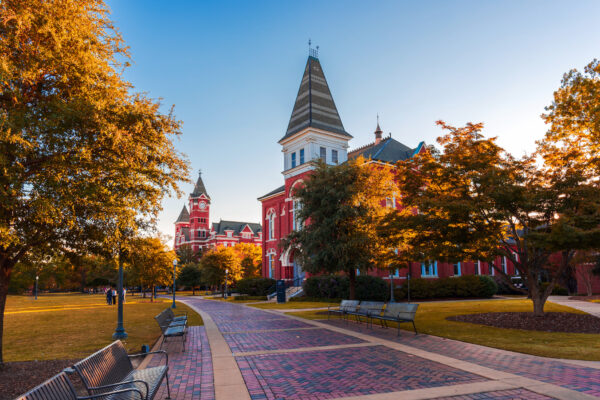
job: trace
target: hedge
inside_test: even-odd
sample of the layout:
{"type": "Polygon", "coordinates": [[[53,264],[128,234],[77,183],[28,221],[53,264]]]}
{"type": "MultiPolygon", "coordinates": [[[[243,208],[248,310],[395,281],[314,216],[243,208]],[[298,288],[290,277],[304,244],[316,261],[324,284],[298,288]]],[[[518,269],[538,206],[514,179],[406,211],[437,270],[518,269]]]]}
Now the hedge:
{"type": "MultiPolygon", "coordinates": [[[[496,283],[491,277],[483,275],[463,275],[465,276],[434,279],[426,279],[418,278],[410,280],[410,293],[411,299],[450,298],[489,298],[496,294],[498,287],[496,283]]],[[[407,298],[407,284],[393,290],[396,300],[407,298]]]]}
{"type": "MultiPolygon", "coordinates": [[[[343,299],[349,297],[349,281],[346,276],[334,275],[328,275],[324,276],[316,276],[308,278],[303,285],[305,296],[310,298],[333,299],[343,299]]],[[[378,277],[365,275],[356,277],[356,300],[365,300],[384,301],[388,300],[389,286],[384,280],[378,277]]]]}
{"type": "Polygon", "coordinates": [[[236,285],[236,288],[239,293],[250,296],[267,296],[270,288],[274,287],[276,283],[275,279],[265,278],[246,278],[238,281],[236,285]]]}

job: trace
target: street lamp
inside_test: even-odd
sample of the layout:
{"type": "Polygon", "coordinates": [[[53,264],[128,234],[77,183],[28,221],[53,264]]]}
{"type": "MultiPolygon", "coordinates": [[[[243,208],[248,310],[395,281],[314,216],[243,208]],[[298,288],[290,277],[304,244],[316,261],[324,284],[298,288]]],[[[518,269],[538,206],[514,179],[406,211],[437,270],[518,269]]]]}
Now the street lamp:
{"type": "Polygon", "coordinates": [[[35,286],[35,300],[37,300],[38,290],[38,286],[39,276],[36,275],[35,286]]]}
{"type": "Polygon", "coordinates": [[[113,340],[127,339],[128,335],[125,330],[123,320],[123,261],[124,253],[123,249],[119,246],[119,263],[118,282],[117,286],[118,300],[118,307],[117,326],[115,331],[112,336],[113,340]]]}
{"type": "Polygon", "coordinates": [[[226,269],[226,273],[225,286],[224,298],[227,298],[227,294],[228,282],[227,283],[228,277],[228,269],[226,269]]]}
{"type": "Polygon", "coordinates": [[[177,259],[174,259],[173,262],[173,297],[172,308],[176,308],[175,297],[176,285],[175,281],[176,277],[176,273],[177,259]]]}
{"type": "Polygon", "coordinates": [[[390,302],[393,303],[395,302],[394,295],[394,288],[393,275],[390,270],[390,302]]]}

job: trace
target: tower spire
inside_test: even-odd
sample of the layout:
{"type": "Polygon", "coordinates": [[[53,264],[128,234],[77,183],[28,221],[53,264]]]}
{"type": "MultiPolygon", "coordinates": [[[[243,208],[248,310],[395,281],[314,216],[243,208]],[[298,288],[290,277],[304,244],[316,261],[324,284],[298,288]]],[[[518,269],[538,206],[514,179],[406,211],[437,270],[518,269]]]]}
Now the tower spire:
{"type": "Polygon", "coordinates": [[[383,132],[381,128],[380,127],[379,120],[379,116],[377,113],[377,126],[375,132],[374,131],[375,137],[375,143],[376,145],[380,143],[382,138],[382,134],[383,132]]]}

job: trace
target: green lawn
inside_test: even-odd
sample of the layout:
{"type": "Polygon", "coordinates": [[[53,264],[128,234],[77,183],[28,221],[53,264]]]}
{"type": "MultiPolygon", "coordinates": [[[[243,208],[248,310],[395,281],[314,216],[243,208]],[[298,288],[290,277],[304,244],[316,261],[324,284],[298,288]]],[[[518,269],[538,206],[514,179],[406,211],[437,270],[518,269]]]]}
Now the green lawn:
{"type": "MultiPolygon", "coordinates": [[[[104,295],[62,294],[38,296],[37,302],[30,296],[8,296],[4,319],[4,335],[3,348],[5,362],[16,361],[81,358],[112,342],[111,336],[116,327],[117,305],[110,306],[106,304],[104,295]]],[[[158,299],[154,302],[140,297],[128,295],[124,308],[124,327],[129,336],[124,342],[129,352],[139,352],[142,344],[152,345],[161,334],[160,330],[154,319],[155,315],[170,305],[170,300],[158,299]]],[[[203,325],[200,316],[182,303],[177,303],[176,313],[187,311],[190,325],[203,325]]]]}
{"type": "Polygon", "coordinates": [[[340,302],[311,302],[305,301],[307,302],[294,301],[296,302],[276,303],[268,303],[254,304],[250,306],[262,309],[297,309],[320,308],[325,308],[329,306],[338,306],[340,302]]]}
{"type": "MultiPolygon", "coordinates": [[[[416,325],[419,332],[462,341],[529,354],[550,357],[599,361],[600,357],[600,341],[597,334],[551,333],[497,328],[474,324],[450,321],[445,318],[449,316],[474,313],[495,312],[531,312],[532,304],[530,300],[483,300],[481,301],[447,302],[433,302],[421,303],[416,317],[416,325]]],[[[582,312],[571,308],[548,302],[544,311],[556,311],[578,313],[582,312]]],[[[326,319],[327,315],[321,315],[314,311],[307,312],[292,312],[288,314],[310,319],[326,319]]],[[[402,324],[402,328],[411,331],[412,324],[402,324]]]]}

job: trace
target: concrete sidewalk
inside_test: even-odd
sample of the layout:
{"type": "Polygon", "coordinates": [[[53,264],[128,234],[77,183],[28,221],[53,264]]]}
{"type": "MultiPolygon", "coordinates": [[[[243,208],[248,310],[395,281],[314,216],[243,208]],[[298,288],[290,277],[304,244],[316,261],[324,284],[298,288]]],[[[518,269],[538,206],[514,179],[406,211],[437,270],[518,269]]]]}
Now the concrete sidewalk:
{"type": "Polygon", "coordinates": [[[600,303],[594,303],[586,301],[576,300],[571,300],[566,296],[549,296],[548,301],[561,305],[567,306],[582,311],[600,318],[600,303]]]}

